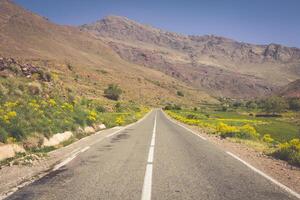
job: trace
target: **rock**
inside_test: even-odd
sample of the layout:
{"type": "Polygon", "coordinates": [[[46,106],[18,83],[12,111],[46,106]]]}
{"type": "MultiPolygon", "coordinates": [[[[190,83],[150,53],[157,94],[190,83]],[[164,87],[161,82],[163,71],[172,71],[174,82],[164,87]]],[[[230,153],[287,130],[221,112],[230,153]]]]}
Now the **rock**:
{"type": "Polygon", "coordinates": [[[95,131],[99,131],[104,129],[107,127],[103,124],[99,124],[97,125],[93,125],[93,127],[95,131]]]}
{"type": "Polygon", "coordinates": [[[81,127],[80,126],[77,130],[77,132],[82,133],[84,132],[84,129],[81,127]]]}
{"type": "Polygon", "coordinates": [[[25,152],[24,148],[16,144],[5,144],[0,146],[0,161],[8,158],[14,157],[16,153],[23,153],[25,152]]]}
{"type": "Polygon", "coordinates": [[[98,128],[101,130],[106,128],[105,124],[101,124],[97,126],[99,127],[98,128]]]}
{"type": "Polygon", "coordinates": [[[15,156],[15,152],[12,146],[13,145],[3,145],[1,146],[0,147],[0,161],[5,159],[10,158],[15,156]]]}
{"type": "Polygon", "coordinates": [[[23,143],[23,147],[26,149],[32,149],[36,148],[41,147],[41,146],[43,143],[43,137],[39,136],[31,136],[33,137],[28,137],[23,143]]]}
{"type": "Polygon", "coordinates": [[[16,144],[11,144],[12,147],[15,153],[25,153],[26,152],[24,148],[23,147],[16,144]]]}
{"type": "Polygon", "coordinates": [[[36,82],[33,82],[28,84],[29,88],[29,92],[33,95],[37,95],[41,93],[42,91],[42,87],[40,83],[36,82]]]}
{"type": "Polygon", "coordinates": [[[87,133],[94,133],[95,131],[95,129],[93,127],[89,126],[88,126],[84,128],[84,131],[87,133]]]}
{"type": "Polygon", "coordinates": [[[61,143],[62,142],[67,140],[73,136],[73,133],[71,131],[67,131],[63,133],[58,133],[54,135],[50,138],[49,139],[45,138],[44,137],[43,146],[55,146],[61,143]]]}

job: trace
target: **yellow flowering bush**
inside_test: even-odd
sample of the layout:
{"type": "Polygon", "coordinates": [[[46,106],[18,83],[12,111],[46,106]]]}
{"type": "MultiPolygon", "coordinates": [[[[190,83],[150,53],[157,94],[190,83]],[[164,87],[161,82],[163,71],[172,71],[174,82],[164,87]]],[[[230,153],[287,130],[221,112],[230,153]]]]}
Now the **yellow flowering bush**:
{"type": "Polygon", "coordinates": [[[4,105],[4,107],[9,109],[13,108],[17,106],[18,102],[5,102],[4,105]]]}
{"type": "Polygon", "coordinates": [[[259,134],[254,127],[248,124],[245,125],[239,128],[239,132],[237,136],[240,138],[249,139],[256,139],[260,136],[259,134]]]}
{"type": "Polygon", "coordinates": [[[120,126],[124,124],[125,123],[124,118],[123,116],[120,116],[116,118],[115,123],[120,126]]]}
{"type": "Polygon", "coordinates": [[[283,143],[279,144],[277,150],[272,154],[276,157],[280,159],[285,160],[292,164],[299,166],[300,166],[300,139],[293,139],[288,142],[283,143]]]}
{"type": "Polygon", "coordinates": [[[28,105],[35,111],[38,111],[40,107],[40,103],[39,105],[36,100],[31,100],[28,105]]]}
{"type": "Polygon", "coordinates": [[[271,144],[275,142],[273,138],[272,138],[270,134],[265,134],[262,139],[264,142],[271,144]]]}
{"type": "Polygon", "coordinates": [[[49,105],[53,107],[54,106],[56,106],[56,101],[53,99],[49,99],[48,104],[49,102],[49,105]]]}
{"type": "Polygon", "coordinates": [[[97,121],[97,112],[93,110],[92,111],[88,111],[87,117],[87,121],[89,125],[91,125],[95,122],[97,121]]]}
{"type": "Polygon", "coordinates": [[[226,137],[234,137],[239,133],[239,129],[238,128],[234,126],[230,126],[224,123],[219,123],[216,128],[217,132],[221,135],[220,136],[225,138],[226,137]]]}
{"type": "Polygon", "coordinates": [[[73,105],[69,103],[65,102],[66,103],[62,103],[64,104],[60,107],[67,111],[73,111],[74,109],[73,105]]]}

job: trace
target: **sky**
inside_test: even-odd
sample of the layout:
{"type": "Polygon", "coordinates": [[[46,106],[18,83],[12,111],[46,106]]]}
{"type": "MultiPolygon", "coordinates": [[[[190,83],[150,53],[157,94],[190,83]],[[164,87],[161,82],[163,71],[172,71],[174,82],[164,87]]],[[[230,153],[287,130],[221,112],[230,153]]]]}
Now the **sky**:
{"type": "Polygon", "coordinates": [[[18,4],[38,14],[43,16],[56,23],[66,25],[80,25],[97,21],[108,15],[116,15],[128,17],[130,19],[162,29],[187,35],[201,35],[210,34],[222,36],[249,43],[262,44],[276,43],[292,47],[300,47],[300,0],[13,0],[18,4]]]}

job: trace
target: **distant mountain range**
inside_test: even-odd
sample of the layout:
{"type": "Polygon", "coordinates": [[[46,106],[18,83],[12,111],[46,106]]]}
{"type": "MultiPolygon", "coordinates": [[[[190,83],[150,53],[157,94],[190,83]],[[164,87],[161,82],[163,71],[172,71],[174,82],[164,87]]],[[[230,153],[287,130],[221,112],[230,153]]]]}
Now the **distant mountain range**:
{"type": "Polygon", "coordinates": [[[212,35],[198,36],[187,36],[161,30],[147,25],[143,25],[124,17],[114,16],[109,16],[94,23],[81,26],[81,30],[87,31],[106,42],[110,46],[120,55],[120,57],[134,63],[157,69],[165,73],[203,90],[216,95],[247,97],[268,94],[278,87],[286,84],[300,77],[300,49],[285,47],[281,45],[274,44],[264,45],[255,45],[246,43],[242,43],[226,38],[212,35]]]}
{"type": "MultiPolygon", "coordinates": [[[[102,91],[105,85],[111,82],[120,83],[125,89],[125,98],[146,101],[156,103],[161,103],[169,101],[191,102],[209,101],[213,99],[208,95],[238,98],[247,98],[268,95],[279,91],[290,83],[300,78],[300,48],[291,48],[276,44],[262,45],[257,45],[238,42],[231,39],[212,35],[198,36],[187,36],[165,31],[135,22],[124,17],[114,16],[109,16],[92,24],[88,24],[77,27],[57,25],[44,18],[22,8],[9,0],[0,0],[0,56],[31,60],[50,61],[58,64],[65,63],[70,63],[75,66],[78,74],[93,77],[92,81],[100,84],[96,90],[102,91]],[[181,97],[175,96],[178,89],[188,95],[181,97]]],[[[78,88],[91,90],[92,85],[85,78],[78,88]]],[[[61,73],[70,73],[56,66],[54,70],[61,70],[61,73]]],[[[71,78],[65,81],[76,88],[71,78]]],[[[93,95],[99,95],[97,91],[93,95]]]]}

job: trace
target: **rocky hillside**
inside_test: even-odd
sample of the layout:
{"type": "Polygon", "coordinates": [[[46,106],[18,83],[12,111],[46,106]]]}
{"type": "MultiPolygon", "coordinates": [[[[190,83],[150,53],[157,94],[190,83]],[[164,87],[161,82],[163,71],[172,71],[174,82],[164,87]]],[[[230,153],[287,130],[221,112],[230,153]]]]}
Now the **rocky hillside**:
{"type": "Polygon", "coordinates": [[[254,96],[263,95],[272,91],[278,86],[286,84],[300,77],[300,49],[294,48],[290,48],[275,44],[265,45],[256,45],[238,42],[227,38],[210,35],[200,36],[187,36],[165,31],[141,24],[123,17],[115,16],[109,16],[94,23],[81,26],[81,30],[87,31],[106,42],[110,46],[123,58],[131,62],[157,69],[197,87],[218,95],[233,96],[254,96]]]}
{"type": "Polygon", "coordinates": [[[109,45],[86,32],[74,27],[57,25],[42,17],[24,9],[9,0],[0,0],[0,57],[4,57],[0,62],[1,67],[0,72],[5,75],[8,69],[4,65],[12,64],[21,71],[35,69],[29,66],[40,66],[45,69],[57,79],[60,79],[66,88],[73,93],[91,98],[99,98],[107,101],[103,96],[103,90],[111,83],[115,83],[120,85],[123,91],[122,99],[137,101],[148,104],[162,104],[166,102],[175,102],[185,104],[189,104],[213,100],[209,95],[190,86],[185,83],[158,71],[134,64],[121,59],[112,49],[109,45]],[[186,94],[184,97],[178,98],[177,91],[181,91],[186,94]],[[25,64],[20,64],[9,63],[11,61],[25,64]]]}
{"type": "Polygon", "coordinates": [[[285,97],[293,97],[300,98],[300,79],[297,80],[290,83],[286,86],[281,89],[280,91],[280,95],[284,96],[285,97]]]}

